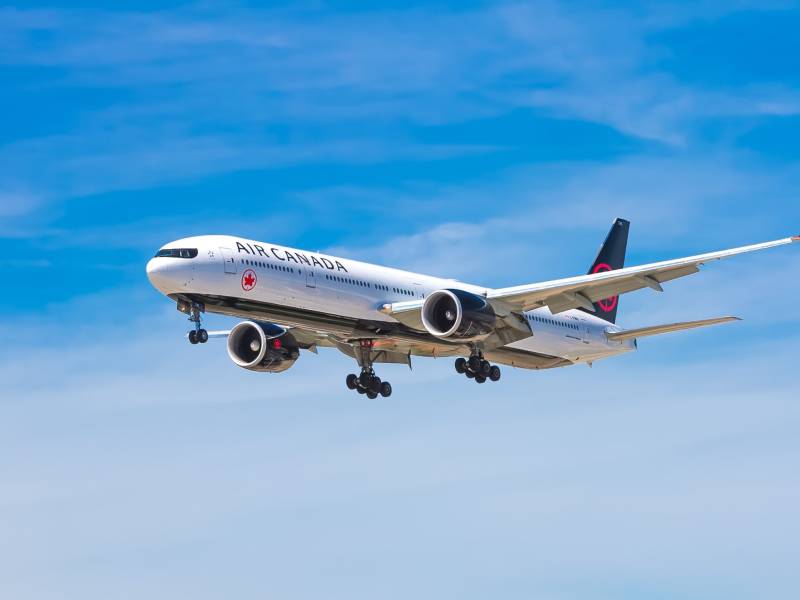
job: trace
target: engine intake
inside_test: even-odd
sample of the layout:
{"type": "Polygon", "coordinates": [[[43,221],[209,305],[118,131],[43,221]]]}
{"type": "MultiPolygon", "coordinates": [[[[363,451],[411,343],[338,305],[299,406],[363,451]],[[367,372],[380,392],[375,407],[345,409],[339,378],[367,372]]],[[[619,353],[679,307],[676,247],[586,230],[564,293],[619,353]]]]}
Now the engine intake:
{"type": "Polygon", "coordinates": [[[232,361],[237,365],[248,370],[264,372],[281,372],[287,370],[293,365],[299,356],[299,346],[293,335],[277,325],[270,323],[259,323],[251,321],[244,321],[237,324],[231,331],[228,337],[227,344],[228,353],[232,361]]]}
{"type": "Polygon", "coordinates": [[[496,316],[492,307],[485,298],[462,290],[452,289],[434,291],[426,299],[422,306],[421,319],[424,326],[429,333],[440,338],[450,338],[462,340],[477,339],[489,335],[495,328],[496,316]]]}

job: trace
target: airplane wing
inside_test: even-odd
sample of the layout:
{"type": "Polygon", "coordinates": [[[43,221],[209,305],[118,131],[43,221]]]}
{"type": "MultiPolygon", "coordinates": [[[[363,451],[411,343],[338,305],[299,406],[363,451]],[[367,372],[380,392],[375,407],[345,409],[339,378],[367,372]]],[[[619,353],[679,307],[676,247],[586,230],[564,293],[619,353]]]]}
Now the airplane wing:
{"type": "MultiPolygon", "coordinates": [[[[661,292],[663,283],[699,272],[701,266],[710,262],[748,253],[800,242],[800,235],[774,241],[688,257],[575,277],[499,289],[488,292],[486,296],[497,312],[509,324],[514,325],[512,313],[548,306],[553,315],[580,307],[595,313],[594,303],[623,294],[645,288],[661,292]]],[[[423,301],[417,300],[384,305],[379,309],[411,327],[423,329],[419,315],[423,301]]]]}
{"type": "Polygon", "coordinates": [[[770,242],[655,263],[546,282],[499,289],[491,292],[487,296],[490,301],[496,299],[518,310],[527,310],[548,305],[553,314],[576,308],[584,308],[594,313],[594,303],[609,298],[648,287],[657,291],[663,291],[662,283],[696,273],[706,263],[748,253],[800,242],[800,235],[770,242]]]}

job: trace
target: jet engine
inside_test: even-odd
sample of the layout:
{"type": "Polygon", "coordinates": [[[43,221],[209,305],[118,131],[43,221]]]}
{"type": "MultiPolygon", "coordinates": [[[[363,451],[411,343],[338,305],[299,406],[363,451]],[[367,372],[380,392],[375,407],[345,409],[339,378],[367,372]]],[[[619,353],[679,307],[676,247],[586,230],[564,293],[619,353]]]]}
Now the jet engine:
{"type": "Polygon", "coordinates": [[[299,356],[299,346],[293,335],[275,324],[249,321],[244,321],[237,324],[231,331],[228,337],[227,344],[228,353],[231,359],[236,365],[252,371],[267,372],[281,372],[291,368],[299,356]]]}
{"type": "Polygon", "coordinates": [[[458,340],[473,340],[488,336],[495,328],[496,316],[492,307],[485,298],[462,290],[452,289],[434,291],[424,301],[421,313],[421,320],[426,330],[431,334],[440,338],[450,338],[458,340]]]}

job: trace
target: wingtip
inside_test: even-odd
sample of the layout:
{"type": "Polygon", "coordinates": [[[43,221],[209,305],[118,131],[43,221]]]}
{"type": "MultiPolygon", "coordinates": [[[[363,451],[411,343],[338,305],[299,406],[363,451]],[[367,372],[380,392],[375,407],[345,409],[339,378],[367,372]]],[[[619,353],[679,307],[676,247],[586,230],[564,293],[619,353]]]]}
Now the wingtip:
{"type": "Polygon", "coordinates": [[[792,236],[792,238],[791,238],[793,242],[800,242],[800,235],[795,235],[797,236],[792,236]]]}

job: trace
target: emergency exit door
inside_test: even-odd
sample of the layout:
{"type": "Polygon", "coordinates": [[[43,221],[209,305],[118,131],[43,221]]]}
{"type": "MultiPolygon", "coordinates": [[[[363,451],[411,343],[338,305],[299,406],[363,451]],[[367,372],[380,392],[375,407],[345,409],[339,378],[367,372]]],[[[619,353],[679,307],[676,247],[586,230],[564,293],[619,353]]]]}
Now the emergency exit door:
{"type": "Polygon", "coordinates": [[[235,258],[231,250],[230,249],[221,247],[220,250],[223,256],[224,269],[225,273],[233,274],[237,274],[237,268],[235,258]]]}

